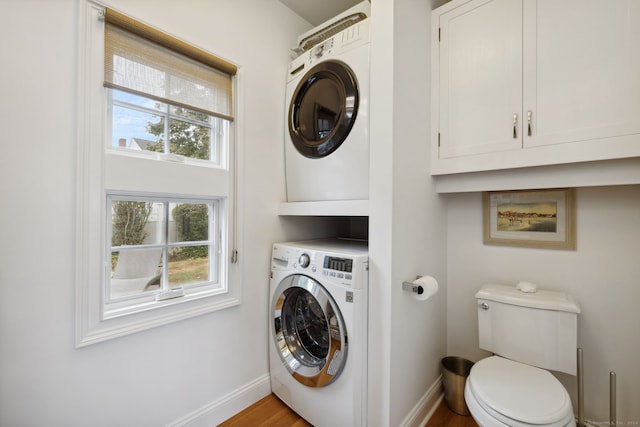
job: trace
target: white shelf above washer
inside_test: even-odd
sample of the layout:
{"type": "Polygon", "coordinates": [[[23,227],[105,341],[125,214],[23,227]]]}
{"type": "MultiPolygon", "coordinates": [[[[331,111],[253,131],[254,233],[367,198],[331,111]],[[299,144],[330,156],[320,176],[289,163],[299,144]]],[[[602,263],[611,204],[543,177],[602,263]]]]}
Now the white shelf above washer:
{"type": "Polygon", "coordinates": [[[281,216],[369,216],[369,200],[345,200],[343,201],[324,201],[302,202],[284,202],[279,205],[278,214],[281,216]]]}

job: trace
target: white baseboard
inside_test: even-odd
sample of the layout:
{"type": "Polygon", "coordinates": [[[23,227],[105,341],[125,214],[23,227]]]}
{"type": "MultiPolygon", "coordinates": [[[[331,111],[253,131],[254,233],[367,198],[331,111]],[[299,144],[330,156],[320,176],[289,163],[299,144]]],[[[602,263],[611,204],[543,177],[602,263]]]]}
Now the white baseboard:
{"type": "Polygon", "coordinates": [[[265,374],[251,382],[216,400],[169,424],[168,427],[210,427],[215,426],[226,420],[271,393],[270,378],[269,374],[265,374]]]}
{"type": "MultiPolygon", "coordinates": [[[[271,393],[270,378],[268,373],[214,401],[171,423],[166,427],[211,427],[219,424],[271,393]]],[[[426,424],[443,398],[442,385],[442,378],[440,375],[420,399],[411,411],[405,418],[399,427],[420,427],[426,424]]]]}
{"type": "Polygon", "coordinates": [[[440,375],[417,403],[411,411],[405,418],[400,425],[400,427],[421,427],[425,425],[434,413],[443,398],[442,383],[442,376],[440,375]]]}

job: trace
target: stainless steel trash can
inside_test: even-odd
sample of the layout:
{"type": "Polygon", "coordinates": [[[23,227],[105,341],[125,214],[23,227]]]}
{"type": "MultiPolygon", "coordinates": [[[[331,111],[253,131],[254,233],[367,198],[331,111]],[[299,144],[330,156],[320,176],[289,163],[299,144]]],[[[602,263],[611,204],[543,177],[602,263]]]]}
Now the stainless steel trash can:
{"type": "Polygon", "coordinates": [[[464,389],[466,380],[474,363],[464,358],[451,356],[441,359],[441,367],[445,399],[447,406],[454,412],[461,415],[470,415],[469,411],[464,398],[464,389]]]}

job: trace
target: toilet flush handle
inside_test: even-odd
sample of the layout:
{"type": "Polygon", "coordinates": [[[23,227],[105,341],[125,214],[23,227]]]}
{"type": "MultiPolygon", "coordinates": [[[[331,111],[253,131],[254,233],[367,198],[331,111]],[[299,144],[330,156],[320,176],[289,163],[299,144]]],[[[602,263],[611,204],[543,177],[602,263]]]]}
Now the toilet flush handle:
{"type": "Polygon", "coordinates": [[[485,302],[481,302],[483,303],[479,303],[479,307],[483,310],[488,310],[489,308],[489,304],[485,302]]]}

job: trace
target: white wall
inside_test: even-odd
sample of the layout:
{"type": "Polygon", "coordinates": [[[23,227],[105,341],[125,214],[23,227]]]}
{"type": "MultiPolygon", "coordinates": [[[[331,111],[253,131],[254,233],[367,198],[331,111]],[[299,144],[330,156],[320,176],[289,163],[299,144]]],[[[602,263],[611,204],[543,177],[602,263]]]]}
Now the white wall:
{"type": "Polygon", "coordinates": [[[269,390],[266,329],[270,248],[273,241],[284,239],[289,232],[307,232],[297,222],[281,223],[276,214],[278,202],[284,199],[283,151],[284,78],[289,58],[288,48],[294,44],[296,36],[310,27],[276,0],[198,0],[163,2],[151,0],[112,0],[109,5],[239,64],[243,98],[238,120],[244,172],[241,183],[243,209],[240,259],[243,271],[243,305],[81,349],[74,349],[75,206],[76,142],[76,53],[79,0],[3,0],[0,16],[0,35],[4,41],[0,83],[0,122],[2,126],[0,170],[0,426],[155,426],[168,424],[203,408],[204,414],[200,425],[215,425],[225,413],[230,415],[269,390]],[[215,404],[247,385],[249,391],[238,400],[220,408],[215,404]]]}
{"type": "Polygon", "coordinates": [[[372,2],[371,101],[371,166],[370,207],[370,275],[369,426],[419,425],[420,411],[430,409],[431,397],[439,397],[439,361],[445,350],[445,227],[446,217],[443,204],[435,193],[429,174],[429,103],[430,73],[428,49],[430,33],[430,5],[422,0],[396,0],[387,2],[372,2]],[[416,275],[432,275],[444,286],[437,295],[424,302],[415,301],[408,292],[402,290],[402,281],[413,280],[416,275]]]}
{"type": "MultiPolygon", "coordinates": [[[[461,356],[476,361],[488,354],[478,348],[477,319],[474,295],[481,285],[489,282],[505,284],[514,284],[521,280],[533,281],[541,288],[565,291],[573,295],[580,305],[578,345],[584,350],[585,417],[601,425],[609,422],[609,371],[617,372],[617,420],[624,425],[636,425],[640,420],[640,370],[638,364],[640,349],[640,312],[638,305],[640,298],[640,185],[627,186],[579,188],[577,192],[577,251],[565,251],[487,246],[482,243],[482,205],[480,193],[447,195],[448,217],[448,241],[447,350],[449,354],[461,356]]],[[[572,396],[576,410],[576,378],[568,375],[558,374],[572,396]]]]}

